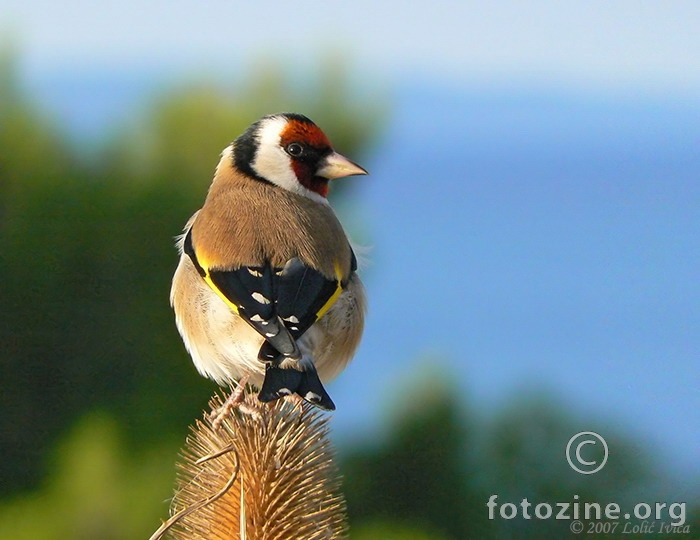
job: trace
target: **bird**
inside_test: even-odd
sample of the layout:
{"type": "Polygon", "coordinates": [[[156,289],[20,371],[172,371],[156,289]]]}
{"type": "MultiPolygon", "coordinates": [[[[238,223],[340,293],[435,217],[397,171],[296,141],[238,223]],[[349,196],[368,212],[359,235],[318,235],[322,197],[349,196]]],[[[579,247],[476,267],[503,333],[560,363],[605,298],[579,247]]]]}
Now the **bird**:
{"type": "Polygon", "coordinates": [[[355,354],[363,332],[366,309],[366,292],[357,272],[357,259],[351,243],[327,198],[330,180],[369,172],[335,150],[322,130],[307,117],[296,112],[267,115],[253,123],[222,152],[204,203],[187,222],[176,243],[180,258],[171,283],[170,300],[178,330],[198,372],[222,386],[240,389],[247,383],[257,388],[260,402],[270,402],[289,395],[327,411],[336,407],[323,385],[341,373],[355,354]]]}

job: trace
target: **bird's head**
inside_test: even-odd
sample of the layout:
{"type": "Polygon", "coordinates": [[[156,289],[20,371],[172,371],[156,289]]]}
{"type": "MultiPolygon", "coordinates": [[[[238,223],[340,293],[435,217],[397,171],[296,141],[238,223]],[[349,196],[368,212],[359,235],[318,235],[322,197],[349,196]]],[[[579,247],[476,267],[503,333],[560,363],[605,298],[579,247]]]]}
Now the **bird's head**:
{"type": "Polygon", "coordinates": [[[233,157],[236,167],[242,172],[259,180],[268,182],[293,192],[315,199],[324,200],[328,193],[328,181],[334,179],[354,175],[366,175],[367,171],[340,154],[334,151],[329,140],[320,128],[305,116],[291,113],[283,113],[264,117],[253,124],[233,143],[233,157]]]}

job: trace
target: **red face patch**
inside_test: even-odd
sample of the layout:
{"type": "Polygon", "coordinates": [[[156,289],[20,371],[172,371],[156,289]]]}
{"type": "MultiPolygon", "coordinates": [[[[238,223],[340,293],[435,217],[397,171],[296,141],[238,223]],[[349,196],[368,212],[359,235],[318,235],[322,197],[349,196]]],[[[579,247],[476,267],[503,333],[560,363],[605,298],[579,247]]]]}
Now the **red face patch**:
{"type": "Polygon", "coordinates": [[[328,180],[315,175],[320,158],[332,150],[330,141],[320,128],[312,123],[291,118],[280,135],[280,144],[284,148],[293,143],[300,145],[298,149],[299,155],[288,150],[292,159],[291,165],[298,180],[304,187],[324,197],[328,196],[328,180]]]}
{"type": "Polygon", "coordinates": [[[327,137],[319,127],[312,123],[308,123],[295,120],[290,120],[281,133],[280,141],[283,147],[292,142],[300,142],[305,143],[313,147],[321,149],[331,147],[331,143],[327,137]]]}

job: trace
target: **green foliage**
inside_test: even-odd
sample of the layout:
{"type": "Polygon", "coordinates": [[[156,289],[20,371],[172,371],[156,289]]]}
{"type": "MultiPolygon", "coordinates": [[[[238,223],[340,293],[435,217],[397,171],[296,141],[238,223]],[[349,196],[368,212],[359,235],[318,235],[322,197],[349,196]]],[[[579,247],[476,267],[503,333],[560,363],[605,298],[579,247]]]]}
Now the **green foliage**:
{"type": "MultiPolygon", "coordinates": [[[[639,449],[639,443],[623,437],[600,422],[578,419],[561,408],[561,404],[541,393],[515,396],[507,408],[498,414],[479,419],[465,415],[466,406],[453,386],[434,377],[424,377],[420,382],[401,386],[402,395],[412,399],[398,404],[398,414],[380,445],[362,444],[344,455],[342,464],[353,539],[392,538],[381,534],[396,527],[396,538],[414,538],[399,532],[403,526],[423,533],[422,537],[460,540],[466,538],[569,538],[571,520],[537,519],[533,513],[535,505],[546,502],[556,510],[556,503],[594,502],[603,506],[613,502],[631,510],[639,502],[670,500],[659,491],[657,466],[639,449]],[[565,449],[570,436],[593,428],[604,434],[611,452],[608,461],[601,473],[583,476],[573,471],[566,462],[565,449]],[[497,508],[491,520],[486,504],[491,496],[496,494],[498,504],[513,503],[519,508],[523,498],[531,503],[530,518],[503,519],[497,508]]],[[[688,523],[693,531],[697,531],[698,505],[691,500],[687,506],[688,523]]],[[[587,537],[626,538],[619,528],[617,536],[588,534],[587,537]]],[[[657,532],[648,538],[673,538],[675,533],[664,535],[657,532]]],[[[435,359],[431,364],[435,373],[440,362],[435,359]]],[[[642,523],[631,518],[630,524],[642,523]]]]}
{"type": "MultiPolygon", "coordinates": [[[[653,465],[650,459],[632,442],[619,435],[620,429],[612,429],[601,421],[577,419],[562,411],[556,399],[541,393],[520,395],[494,418],[485,435],[485,446],[490,454],[489,466],[481,474],[495,490],[496,486],[501,496],[521,499],[526,496],[531,500],[551,500],[566,493],[578,494],[584,501],[604,493],[614,493],[618,503],[624,503],[618,498],[624,493],[631,500],[639,496],[638,489],[643,486],[647,488],[654,484],[653,465]],[[576,433],[591,430],[604,436],[610,451],[604,474],[582,475],[572,470],[565,458],[565,449],[570,438],[576,433]],[[531,491],[524,491],[523,486],[528,486],[531,491]]],[[[585,458],[599,462],[603,457],[602,445],[596,445],[585,458]]]]}
{"type": "Polygon", "coordinates": [[[157,516],[165,514],[166,499],[170,496],[175,474],[172,464],[176,455],[174,448],[159,444],[138,455],[131,455],[125,449],[118,425],[112,417],[95,413],[80,421],[54,453],[52,471],[38,496],[25,496],[0,504],[0,538],[19,540],[61,540],[68,539],[77,540],[147,538],[157,525],[157,516]],[[162,459],[170,455],[173,459],[162,459]]]}
{"type": "Polygon", "coordinates": [[[369,522],[351,530],[351,536],[352,540],[446,540],[446,537],[430,532],[421,530],[417,527],[410,527],[400,522],[383,521],[379,522],[369,522]]]}
{"type": "Polygon", "coordinates": [[[369,520],[395,520],[401,523],[416,525],[420,529],[449,538],[466,538],[470,531],[481,530],[485,515],[481,510],[484,498],[470,491],[467,480],[473,473],[471,464],[465,458],[472,444],[468,422],[463,413],[464,408],[452,391],[434,379],[424,386],[409,393],[413,402],[402,407],[403,414],[394,421],[394,427],[386,444],[378,449],[366,448],[348,456],[343,467],[350,516],[354,523],[369,520]]]}

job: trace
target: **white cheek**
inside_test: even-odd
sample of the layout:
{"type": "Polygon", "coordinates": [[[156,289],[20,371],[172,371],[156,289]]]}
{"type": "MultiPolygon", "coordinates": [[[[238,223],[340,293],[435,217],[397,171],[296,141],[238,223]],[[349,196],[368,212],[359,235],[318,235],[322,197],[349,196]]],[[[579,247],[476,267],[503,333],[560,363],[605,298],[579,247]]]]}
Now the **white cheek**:
{"type": "Polygon", "coordinates": [[[284,188],[296,192],[301,187],[292,168],[291,159],[280,145],[280,134],[288,121],[282,117],[274,117],[269,119],[262,125],[258,134],[259,139],[258,148],[252,167],[259,176],[284,188]]]}
{"type": "Polygon", "coordinates": [[[291,158],[276,143],[274,146],[261,144],[258,150],[255,160],[253,164],[253,168],[258,175],[267,180],[289,190],[295,191],[299,187],[299,183],[293,170],[291,164],[291,158]]]}

